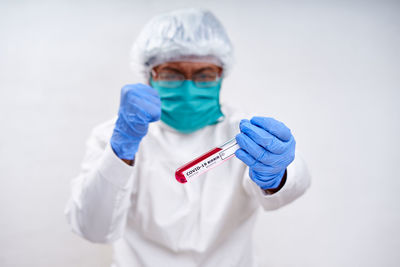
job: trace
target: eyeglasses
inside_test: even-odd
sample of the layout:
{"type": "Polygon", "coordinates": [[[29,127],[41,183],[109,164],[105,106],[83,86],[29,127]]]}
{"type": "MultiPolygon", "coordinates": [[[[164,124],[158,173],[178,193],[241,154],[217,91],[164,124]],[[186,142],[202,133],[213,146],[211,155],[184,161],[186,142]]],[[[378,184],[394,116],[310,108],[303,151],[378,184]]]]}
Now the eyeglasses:
{"type": "MultiPolygon", "coordinates": [[[[154,81],[158,82],[160,86],[170,88],[176,88],[181,86],[186,79],[185,75],[179,72],[175,71],[161,71],[157,73],[154,71],[152,71],[152,76],[158,77],[154,81]]],[[[220,77],[218,73],[213,71],[207,71],[202,71],[198,73],[193,74],[190,80],[194,82],[195,86],[202,88],[208,88],[216,86],[220,82],[220,77]]]]}

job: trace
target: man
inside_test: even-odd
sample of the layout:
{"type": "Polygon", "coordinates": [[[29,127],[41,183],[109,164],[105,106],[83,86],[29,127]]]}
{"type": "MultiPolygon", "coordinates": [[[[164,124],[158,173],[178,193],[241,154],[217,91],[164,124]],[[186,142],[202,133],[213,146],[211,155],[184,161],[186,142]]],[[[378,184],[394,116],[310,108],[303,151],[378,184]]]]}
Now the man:
{"type": "Polygon", "coordinates": [[[87,152],[80,175],[73,181],[72,196],[66,207],[67,218],[74,232],[93,242],[113,243],[115,255],[112,266],[255,266],[252,253],[251,233],[260,206],[267,210],[274,210],[291,202],[303,194],[310,184],[309,176],[305,166],[295,154],[295,141],[290,131],[283,123],[267,117],[254,117],[250,120],[224,105],[220,105],[219,94],[222,81],[232,64],[232,46],[220,22],[208,11],[196,9],[185,9],[156,17],[148,23],[134,44],[132,53],[135,70],[143,74],[144,83],[127,85],[122,88],[120,106],[117,120],[109,121],[95,128],[88,142],[87,152]],[[174,173],[178,167],[207,150],[236,136],[240,148],[235,152],[237,157],[183,185],[175,180],[174,173]]]}

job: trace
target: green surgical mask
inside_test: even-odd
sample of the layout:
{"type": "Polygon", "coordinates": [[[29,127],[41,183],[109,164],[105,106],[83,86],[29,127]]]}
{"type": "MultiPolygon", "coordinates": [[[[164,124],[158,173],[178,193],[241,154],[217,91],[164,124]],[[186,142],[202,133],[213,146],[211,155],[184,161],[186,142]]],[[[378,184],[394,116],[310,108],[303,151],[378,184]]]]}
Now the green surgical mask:
{"type": "Polygon", "coordinates": [[[161,120],[168,125],[182,133],[190,133],[200,129],[208,125],[214,124],[218,122],[220,118],[224,116],[220,109],[219,96],[222,79],[213,82],[195,83],[191,80],[179,81],[154,81],[151,77],[150,82],[151,86],[158,91],[161,99],[161,107],[162,109],[161,120]]]}

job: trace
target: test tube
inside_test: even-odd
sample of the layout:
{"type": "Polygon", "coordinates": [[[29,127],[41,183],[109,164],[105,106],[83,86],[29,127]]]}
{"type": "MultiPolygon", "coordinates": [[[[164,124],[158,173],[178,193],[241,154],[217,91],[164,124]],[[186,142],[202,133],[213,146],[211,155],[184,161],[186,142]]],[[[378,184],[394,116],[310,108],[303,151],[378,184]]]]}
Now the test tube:
{"type": "Polygon", "coordinates": [[[186,183],[189,178],[193,178],[202,174],[218,166],[229,159],[233,157],[235,152],[239,147],[234,137],[220,146],[218,146],[211,150],[196,158],[177,169],[175,173],[175,177],[179,183],[186,183]]]}

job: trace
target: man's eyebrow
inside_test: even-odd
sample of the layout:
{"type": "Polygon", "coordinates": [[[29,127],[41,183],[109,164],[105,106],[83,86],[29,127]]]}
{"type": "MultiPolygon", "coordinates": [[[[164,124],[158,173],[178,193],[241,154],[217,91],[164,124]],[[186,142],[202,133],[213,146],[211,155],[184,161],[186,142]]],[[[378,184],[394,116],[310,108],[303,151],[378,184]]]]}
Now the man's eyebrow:
{"type": "Polygon", "coordinates": [[[213,71],[214,69],[214,68],[207,66],[209,67],[204,67],[198,70],[197,69],[195,73],[198,73],[206,70],[210,70],[213,71]]]}
{"type": "Polygon", "coordinates": [[[180,72],[180,70],[176,68],[168,66],[164,66],[166,67],[161,67],[159,71],[163,70],[167,70],[177,72],[181,73],[180,72]]]}

